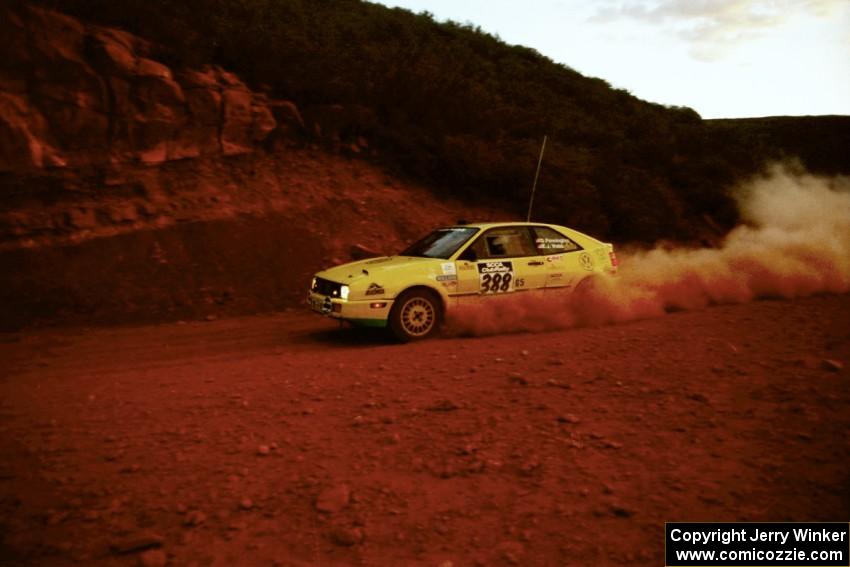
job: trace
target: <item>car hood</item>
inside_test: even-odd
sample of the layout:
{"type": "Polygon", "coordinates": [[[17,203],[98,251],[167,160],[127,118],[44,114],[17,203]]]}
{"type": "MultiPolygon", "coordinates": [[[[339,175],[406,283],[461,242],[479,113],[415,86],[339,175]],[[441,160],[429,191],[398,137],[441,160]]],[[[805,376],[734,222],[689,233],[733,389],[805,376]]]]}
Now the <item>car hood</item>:
{"type": "Polygon", "coordinates": [[[336,266],[318,273],[317,276],[334,282],[346,284],[365,278],[374,278],[378,275],[384,276],[401,269],[408,269],[412,266],[420,265],[424,267],[430,265],[436,265],[447,260],[417,257],[400,256],[387,256],[362,260],[336,266]]]}

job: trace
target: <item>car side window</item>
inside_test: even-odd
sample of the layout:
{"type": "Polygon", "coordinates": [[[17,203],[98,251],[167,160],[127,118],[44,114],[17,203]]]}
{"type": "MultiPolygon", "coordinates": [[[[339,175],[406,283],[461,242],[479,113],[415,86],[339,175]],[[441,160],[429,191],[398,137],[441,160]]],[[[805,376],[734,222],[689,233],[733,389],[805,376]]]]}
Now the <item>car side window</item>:
{"type": "Polygon", "coordinates": [[[501,227],[489,230],[482,235],[473,243],[472,247],[478,259],[495,259],[537,255],[530,233],[526,227],[501,227]]]}
{"type": "Polygon", "coordinates": [[[534,241],[534,245],[537,251],[536,255],[544,255],[555,254],[573,251],[581,249],[581,247],[570,239],[558,232],[548,227],[532,227],[535,234],[534,241]]]}

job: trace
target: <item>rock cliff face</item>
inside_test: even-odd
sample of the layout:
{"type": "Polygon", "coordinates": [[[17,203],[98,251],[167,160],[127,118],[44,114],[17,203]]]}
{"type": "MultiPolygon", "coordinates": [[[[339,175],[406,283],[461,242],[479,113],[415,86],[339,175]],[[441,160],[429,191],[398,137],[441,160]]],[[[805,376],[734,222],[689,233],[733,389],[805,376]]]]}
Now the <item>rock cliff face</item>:
{"type": "Polygon", "coordinates": [[[312,272],[363,255],[364,250],[391,254],[432,228],[459,218],[504,219],[504,214],[434,197],[427,188],[403,181],[359,156],[377,153],[359,133],[358,125],[375,118],[367,110],[330,104],[305,106],[302,114],[291,101],[273,100],[248,88],[237,76],[220,68],[173,69],[158,61],[156,47],[123,31],[87,24],[52,11],[0,2],[0,200],[0,331],[31,324],[117,323],[216,317],[301,306],[312,272]]]}
{"type": "Polygon", "coordinates": [[[268,138],[278,125],[273,113],[273,105],[289,129],[301,121],[293,105],[269,102],[265,95],[253,92],[235,75],[216,67],[193,70],[174,70],[154,59],[154,47],[137,37],[118,30],[85,24],[66,16],[33,6],[0,8],[0,107],[0,172],[17,172],[40,168],[73,167],[126,163],[157,164],[167,161],[213,155],[230,155],[248,152],[268,138]]]}

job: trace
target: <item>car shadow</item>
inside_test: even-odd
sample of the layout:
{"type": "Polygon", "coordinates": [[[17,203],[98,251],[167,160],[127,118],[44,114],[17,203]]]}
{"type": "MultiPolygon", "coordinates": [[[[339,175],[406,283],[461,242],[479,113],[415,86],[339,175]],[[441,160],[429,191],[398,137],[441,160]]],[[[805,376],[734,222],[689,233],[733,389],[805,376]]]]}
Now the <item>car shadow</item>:
{"type": "Polygon", "coordinates": [[[386,329],[362,328],[344,326],[338,328],[318,330],[308,334],[307,337],[314,342],[321,343],[330,346],[341,346],[354,347],[358,346],[369,347],[383,345],[390,345],[399,344],[390,334],[386,329]]]}

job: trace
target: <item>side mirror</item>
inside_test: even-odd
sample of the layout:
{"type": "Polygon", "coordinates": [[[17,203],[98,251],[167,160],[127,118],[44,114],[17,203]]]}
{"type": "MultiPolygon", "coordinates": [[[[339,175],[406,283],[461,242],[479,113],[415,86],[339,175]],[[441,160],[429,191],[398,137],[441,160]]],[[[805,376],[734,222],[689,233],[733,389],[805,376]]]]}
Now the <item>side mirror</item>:
{"type": "Polygon", "coordinates": [[[474,262],[477,260],[477,255],[475,251],[470,247],[465,250],[459,257],[459,260],[474,262]]]}

